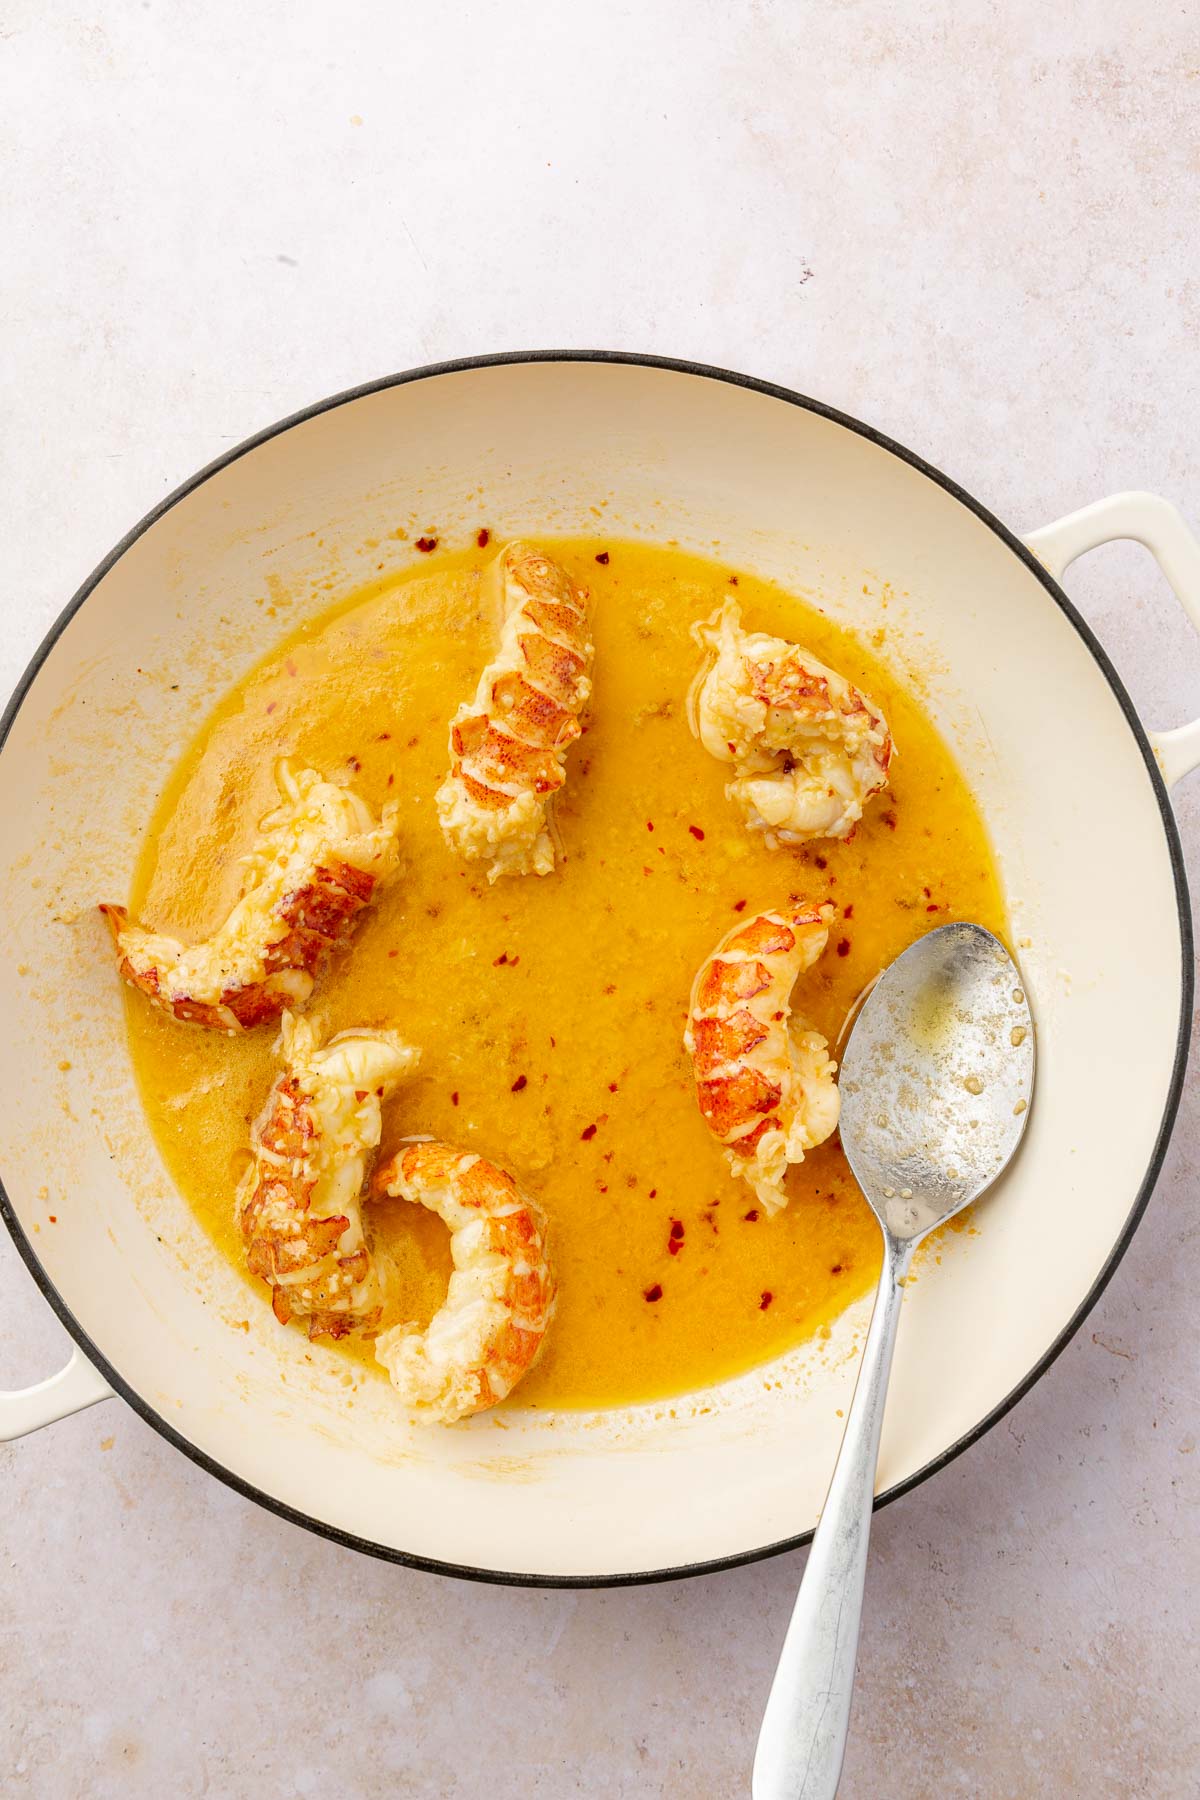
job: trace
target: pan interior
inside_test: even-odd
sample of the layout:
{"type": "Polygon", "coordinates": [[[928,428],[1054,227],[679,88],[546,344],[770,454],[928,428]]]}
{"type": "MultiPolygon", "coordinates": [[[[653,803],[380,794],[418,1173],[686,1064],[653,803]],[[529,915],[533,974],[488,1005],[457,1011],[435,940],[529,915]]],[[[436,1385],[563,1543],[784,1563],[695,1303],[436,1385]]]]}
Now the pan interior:
{"type": "Polygon", "coordinates": [[[889,657],[937,718],[984,809],[1011,903],[1014,944],[1039,1026],[1039,1102],[1023,1154],[977,1220],[910,1293],[881,1454],[880,1487],[903,1484],[977,1428],[1045,1357],[1105,1270],[1152,1164],[1177,1070],[1184,951],[1171,843],[1144,756],[1116,693],[1070,618],[998,532],[924,472],[838,420],[756,389],[655,365],[556,360],[469,367],[366,393],[296,424],[215,470],[160,515],[99,578],[41,662],[0,752],[0,843],[12,944],[0,981],[9,1030],[0,1049],[0,1087],[10,1122],[2,1170],[13,1219],[64,1308],[142,1403],[234,1479],[315,1522],[393,1553],[520,1577],[618,1577],[746,1555],[812,1527],[854,1374],[863,1308],[844,1314],[823,1342],[715,1390],[609,1414],[511,1415],[445,1434],[415,1434],[393,1416],[385,1389],[348,1396],[341,1361],[248,1323],[244,1290],[168,1183],[140,1112],[94,900],[127,891],[144,821],[203,712],[277,637],[280,599],[315,613],[383,566],[401,566],[425,532],[463,539],[482,519],[503,535],[590,532],[598,510],[614,536],[678,542],[819,598],[835,618],[865,635],[886,612],[889,657]],[[1136,930],[1130,917],[1129,869],[1138,870],[1136,930]]]}

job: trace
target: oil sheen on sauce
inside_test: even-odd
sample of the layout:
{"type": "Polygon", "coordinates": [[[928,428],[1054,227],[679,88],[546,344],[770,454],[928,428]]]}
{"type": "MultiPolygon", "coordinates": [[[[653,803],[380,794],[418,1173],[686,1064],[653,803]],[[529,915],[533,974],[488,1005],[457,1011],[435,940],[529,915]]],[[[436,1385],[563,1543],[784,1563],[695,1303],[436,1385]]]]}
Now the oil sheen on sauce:
{"type": "MultiPolygon", "coordinates": [[[[400,802],[402,871],[314,995],[309,1009],[325,1030],[390,1024],[424,1052],[420,1073],[388,1106],[383,1151],[407,1134],[434,1134],[507,1166],[548,1213],[561,1299],[542,1358],[515,1398],[541,1407],[619,1404],[691,1391],[768,1361],[825,1326],[878,1275],[878,1233],[835,1139],[790,1172],[788,1210],[769,1220],[731,1175],[698,1113],[681,1031],[695,970],[740,915],[805,897],[837,906],[827,951],[794,1000],[833,1043],[863,986],[929,926],[968,916],[1003,934],[1006,917],[980,811],[944,743],[915,700],[852,635],[782,589],[675,550],[616,542],[545,541],[592,593],[596,683],[584,737],[572,749],[557,818],[563,853],[556,874],[487,883],[478,866],[458,863],[441,838],[432,798],[446,768],[448,719],[474,686],[494,639],[480,574],[494,550],[438,553],[310,623],[259,664],[214,710],[165,789],[140,858],[131,901],[139,919],[189,937],[207,934],[234,900],[243,855],[273,797],[272,767],[282,754],[351,779],[373,805],[400,802]],[[684,701],[699,659],[688,628],[736,591],[746,626],[796,638],[882,703],[898,746],[891,789],[872,803],[853,841],[769,851],[743,827],[723,793],[727,774],[690,735],[684,701]]],[[[131,993],[125,1002],[142,1099],[170,1175],[218,1245],[242,1267],[231,1206],[249,1129],[275,1074],[270,1029],[231,1039],[172,1022],[131,993]]],[[[397,1262],[403,1316],[426,1322],[444,1295],[450,1265],[444,1226],[403,1201],[367,1209],[378,1248],[397,1262]]],[[[338,1350],[373,1369],[369,1345],[347,1341],[338,1350]]]]}

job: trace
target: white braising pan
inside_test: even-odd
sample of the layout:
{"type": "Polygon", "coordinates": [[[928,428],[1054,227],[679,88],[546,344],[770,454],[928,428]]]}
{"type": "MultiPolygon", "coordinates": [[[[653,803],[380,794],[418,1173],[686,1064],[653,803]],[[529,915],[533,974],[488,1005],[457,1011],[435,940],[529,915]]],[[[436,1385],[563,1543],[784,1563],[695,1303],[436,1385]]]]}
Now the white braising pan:
{"type": "Polygon", "coordinates": [[[856,629],[887,628],[883,653],[928,700],[984,808],[1007,887],[1014,942],[1039,1027],[1039,1093],[1024,1152],[977,1222],[922,1272],[907,1299],[878,1472],[881,1500],[922,1481],[991,1426],[1036,1379],[1084,1318],[1131,1238],[1160,1166],[1183,1078],[1193,979],[1189,905],[1168,788],[1200,760],[1200,723],[1152,736],[1057,580],[1079,553],[1117,537],[1146,544],[1200,626],[1200,550],[1170,505],[1147,495],[1121,494],[1020,539],[948,479],[870,429],[799,395],[724,372],[648,358],[572,353],[487,358],[419,370],[331,399],[266,431],[199,474],[138,525],[82,587],[42,646],[6,713],[0,757],[0,846],[8,953],[0,966],[3,1216],[31,1273],[78,1345],[67,1367],[35,1388],[0,1395],[0,1436],[15,1436],[117,1393],[181,1450],[246,1495],[329,1538],[397,1560],[490,1580],[585,1584],[649,1579],[731,1564],[798,1543],[814,1524],[837,1447],[866,1317],[856,1306],[825,1341],[741,1380],[676,1402],[590,1416],[509,1411],[451,1430],[415,1430],[397,1416],[386,1383],[350,1379],[342,1359],[280,1328],[208,1242],[164,1172],[136,1100],[115,976],[94,902],[124,895],[147,816],[169,768],[215,698],[301,616],[388,567],[405,566],[423,529],[452,544],[483,523],[497,535],[581,532],[676,541],[809,594],[856,629]],[[1137,930],[1129,926],[1130,871],[1136,871],[1137,930]]]}

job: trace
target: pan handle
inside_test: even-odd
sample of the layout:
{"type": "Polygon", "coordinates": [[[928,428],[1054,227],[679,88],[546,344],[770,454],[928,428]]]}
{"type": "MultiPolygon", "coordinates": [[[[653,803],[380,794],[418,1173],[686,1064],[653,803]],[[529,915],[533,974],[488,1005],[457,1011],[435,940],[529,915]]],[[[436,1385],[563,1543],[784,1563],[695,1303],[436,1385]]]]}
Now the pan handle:
{"type": "MultiPolygon", "coordinates": [[[[1129,491],[1103,499],[1023,536],[1026,545],[1056,580],[1079,555],[1111,541],[1130,539],[1150,550],[1194,626],[1200,631],[1200,544],[1174,506],[1162,498],[1147,492],[1129,491]]],[[[1165,783],[1169,789],[1200,764],[1200,719],[1176,729],[1148,734],[1165,783]]]]}
{"type": "Polygon", "coordinates": [[[37,1384],[18,1390],[0,1390],[0,1441],[10,1441],[113,1396],[113,1391],[77,1348],[73,1348],[70,1360],[57,1374],[37,1384]]]}

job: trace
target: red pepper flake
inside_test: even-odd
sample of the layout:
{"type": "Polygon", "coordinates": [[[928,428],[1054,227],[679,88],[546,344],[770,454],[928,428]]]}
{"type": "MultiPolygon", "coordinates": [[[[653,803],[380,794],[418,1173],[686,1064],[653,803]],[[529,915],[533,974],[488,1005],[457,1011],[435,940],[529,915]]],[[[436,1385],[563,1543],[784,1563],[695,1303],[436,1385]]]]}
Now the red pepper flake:
{"type": "Polygon", "coordinates": [[[277,702],[275,701],[270,701],[265,710],[268,715],[272,713],[276,710],[277,702]]]}
{"type": "Polygon", "coordinates": [[[389,741],[392,733],[385,731],[378,734],[376,741],[389,741]]]}
{"type": "Polygon", "coordinates": [[[657,1283],[644,1291],[644,1299],[648,1302],[653,1303],[659,1301],[663,1295],[663,1290],[661,1284],[657,1283]]]}
{"type": "Polygon", "coordinates": [[[422,536],[416,540],[415,546],[418,551],[425,554],[431,553],[438,545],[438,538],[434,536],[422,536]]]}
{"type": "Polygon", "coordinates": [[[456,1107],[459,1106],[460,1096],[458,1091],[453,1091],[450,1097],[452,1105],[456,1107]]]}
{"type": "Polygon", "coordinates": [[[399,954],[399,950],[395,948],[389,950],[387,954],[389,958],[396,958],[399,954]]]}
{"type": "Polygon", "coordinates": [[[767,1290],[762,1292],[761,1298],[759,1304],[759,1309],[764,1311],[768,1309],[771,1304],[773,1299],[773,1295],[771,1291],[767,1290]]]}
{"type": "Polygon", "coordinates": [[[646,827],[649,832],[654,832],[654,825],[652,821],[646,821],[646,827]]]}
{"type": "Polygon", "coordinates": [[[839,1263],[831,1266],[830,1274],[837,1275],[843,1272],[843,1264],[839,1263]]]}
{"type": "Polygon", "coordinates": [[[395,778],[394,773],[389,773],[386,786],[391,787],[394,783],[395,778]]]}
{"type": "Polygon", "coordinates": [[[603,551],[595,555],[595,560],[598,564],[606,565],[610,562],[610,557],[608,551],[603,551]]]}
{"type": "Polygon", "coordinates": [[[57,1215],[48,1215],[48,1219],[50,1223],[56,1224],[58,1222],[57,1215]]]}
{"type": "Polygon", "coordinates": [[[823,871],[828,867],[827,859],[818,854],[814,858],[815,864],[817,868],[823,871]]]}
{"type": "Polygon", "coordinates": [[[843,917],[848,920],[852,918],[854,910],[852,903],[843,908],[843,917]]]}
{"type": "Polygon", "coordinates": [[[556,1039],[551,1035],[549,1039],[550,1047],[552,1048],[556,1048],[556,1039]]]}
{"type": "Polygon", "coordinates": [[[581,1134],[581,1141],[590,1141],[596,1135],[597,1126],[593,1123],[584,1128],[581,1134]]]}
{"type": "Polygon", "coordinates": [[[897,827],[897,820],[894,812],[889,812],[882,815],[883,822],[889,829],[894,831],[897,827]]]}
{"type": "Polygon", "coordinates": [[[614,1094],[618,1092],[618,1085],[615,1081],[608,1084],[608,1090],[614,1094]]]}
{"type": "Polygon", "coordinates": [[[745,908],[747,903],[745,899],[735,902],[732,909],[736,913],[742,912],[745,908]]]}
{"type": "Polygon", "coordinates": [[[688,828],[690,834],[698,841],[704,841],[705,837],[704,830],[694,825],[690,825],[688,828]]]}
{"type": "Polygon", "coordinates": [[[356,773],[361,771],[361,762],[357,757],[352,755],[347,760],[349,765],[356,773]]]}
{"type": "Polygon", "coordinates": [[[759,1213],[757,1209],[751,1208],[743,1217],[746,1222],[757,1222],[759,1218],[759,1213]]]}
{"type": "Polygon", "coordinates": [[[849,939],[844,938],[837,943],[836,952],[839,957],[845,957],[850,953],[851,943],[849,939]]]}
{"type": "Polygon", "coordinates": [[[667,1247],[670,1255],[674,1256],[678,1254],[683,1247],[684,1227],[681,1221],[672,1219],[667,1247]]]}
{"type": "Polygon", "coordinates": [[[494,960],[492,966],[497,967],[506,965],[508,961],[508,957],[507,953],[501,953],[501,955],[494,960]]]}
{"type": "Polygon", "coordinates": [[[527,1077],[521,1074],[512,1085],[511,1092],[517,1093],[523,1090],[527,1084],[527,1077]]]}
{"type": "Polygon", "coordinates": [[[652,1188],[649,1192],[649,1198],[654,1199],[657,1195],[657,1188],[652,1188]]]}
{"type": "Polygon", "coordinates": [[[731,575],[728,579],[730,585],[736,586],[740,584],[736,575],[731,575]]]}
{"type": "Polygon", "coordinates": [[[927,900],[931,898],[931,889],[926,885],[922,890],[924,896],[927,900]]]}
{"type": "Polygon", "coordinates": [[[367,1096],[368,1090],[355,1090],[355,1098],[360,1104],[367,1096]]]}
{"type": "Polygon", "coordinates": [[[783,1020],[785,1016],[783,1011],[776,1011],[772,1016],[773,1022],[779,1022],[783,1020]]]}
{"type": "Polygon", "coordinates": [[[608,1188],[607,1184],[598,1184],[598,1191],[601,1193],[608,1193],[608,1188]]]}
{"type": "Polygon", "coordinates": [[[926,908],[927,913],[936,913],[941,910],[937,903],[930,903],[926,908]]]}
{"type": "Polygon", "coordinates": [[[476,541],[477,545],[480,549],[487,547],[490,540],[490,531],[486,528],[480,528],[476,535],[476,541]]]}

